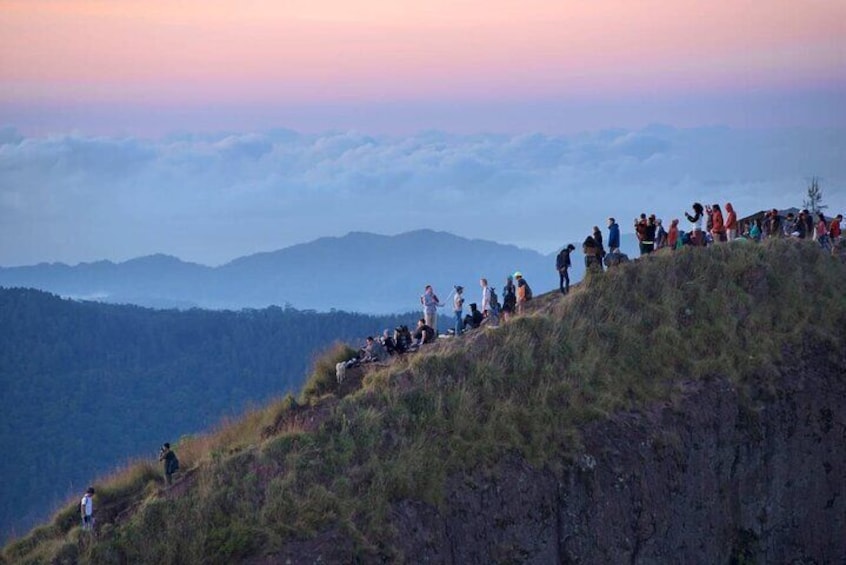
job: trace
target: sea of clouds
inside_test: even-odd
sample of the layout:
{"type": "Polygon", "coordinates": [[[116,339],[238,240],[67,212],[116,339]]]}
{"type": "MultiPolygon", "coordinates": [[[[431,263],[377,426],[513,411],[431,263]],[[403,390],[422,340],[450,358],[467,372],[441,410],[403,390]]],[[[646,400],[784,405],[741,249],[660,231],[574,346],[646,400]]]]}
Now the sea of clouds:
{"type": "Polygon", "coordinates": [[[551,252],[567,241],[580,241],[594,225],[604,226],[607,216],[617,217],[625,232],[639,212],[654,212],[666,220],[681,216],[693,201],[733,203],[741,215],[765,208],[801,205],[810,176],[821,177],[824,199],[833,213],[846,209],[846,128],[741,130],[717,127],[685,129],[653,126],[638,130],[607,130],[570,135],[512,134],[458,135],[432,131],[406,136],[373,136],[354,131],[303,134],[288,130],[172,136],[159,138],[99,137],[76,134],[29,137],[12,128],[0,129],[0,265],[9,266],[51,261],[75,262],[101,259],[122,260],[159,251],[212,266],[249,253],[277,249],[323,236],[362,231],[391,234],[423,227],[551,252]]]}

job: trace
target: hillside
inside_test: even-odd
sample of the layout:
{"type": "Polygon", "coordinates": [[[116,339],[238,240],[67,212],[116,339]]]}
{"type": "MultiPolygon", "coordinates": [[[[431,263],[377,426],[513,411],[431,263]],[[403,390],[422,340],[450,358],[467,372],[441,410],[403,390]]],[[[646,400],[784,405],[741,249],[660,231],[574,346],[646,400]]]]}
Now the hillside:
{"type": "Polygon", "coordinates": [[[316,383],[332,388],[331,354],[320,362],[300,399],[284,398],[215,433],[181,442],[177,447],[185,471],[176,486],[164,491],[155,462],[146,460],[95,483],[100,534],[95,541],[79,530],[75,502],[58,512],[52,521],[3,549],[9,562],[173,563],[406,562],[490,563],[749,562],[838,562],[846,552],[846,501],[841,494],[846,468],[846,421],[846,266],[809,243],[771,241],[761,245],[742,243],[659,254],[590,279],[567,298],[552,294],[536,299],[532,312],[497,330],[478,331],[355,376],[338,389],[322,395],[316,383]]]}
{"type": "Polygon", "coordinates": [[[381,317],[337,312],[321,314],[278,308],[239,311],[159,310],[66,300],[40,291],[0,288],[0,450],[5,455],[0,460],[0,539],[6,539],[12,531],[24,532],[95,475],[107,473],[131,457],[148,456],[164,441],[174,441],[184,434],[196,433],[286,390],[298,390],[315,353],[336,339],[359,340],[386,327],[413,321],[414,315],[381,317]]]}
{"type": "MultiPolygon", "coordinates": [[[[45,264],[23,267],[0,267],[0,286],[31,287],[70,297],[161,308],[255,308],[289,304],[296,308],[328,311],[333,308],[359,312],[380,314],[405,312],[416,307],[416,300],[426,283],[432,284],[444,299],[456,283],[465,286],[475,299],[479,277],[488,277],[498,289],[508,274],[520,269],[532,284],[540,290],[558,285],[553,256],[488,241],[466,239],[443,232],[421,230],[392,236],[355,232],[342,237],[329,237],[275,251],[250,255],[215,268],[185,262],[163,255],[144,257],[117,264],[107,261],[75,265],[45,264]]],[[[571,277],[576,281],[582,276],[583,266],[577,261],[571,277]]]]}

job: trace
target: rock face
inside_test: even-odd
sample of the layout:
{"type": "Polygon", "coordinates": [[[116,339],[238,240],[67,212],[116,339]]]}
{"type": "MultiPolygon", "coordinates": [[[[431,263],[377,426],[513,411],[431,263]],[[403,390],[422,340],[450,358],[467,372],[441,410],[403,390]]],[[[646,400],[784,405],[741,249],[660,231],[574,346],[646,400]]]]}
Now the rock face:
{"type": "Polygon", "coordinates": [[[844,363],[825,362],[822,353],[816,362],[785,372],[778,389],[743,394],[722,377],[690,385],[682,399],[645,413],[622,414],[584,430],[584,453],[561,474],[533,468],[517,456],[504,461],[494,469],[450,478],[443,508],[439,509],[412,500],[395,505],[396,544],[408,562],[457,563],[843,563],[846,557],[846,372],[844,363]]]}

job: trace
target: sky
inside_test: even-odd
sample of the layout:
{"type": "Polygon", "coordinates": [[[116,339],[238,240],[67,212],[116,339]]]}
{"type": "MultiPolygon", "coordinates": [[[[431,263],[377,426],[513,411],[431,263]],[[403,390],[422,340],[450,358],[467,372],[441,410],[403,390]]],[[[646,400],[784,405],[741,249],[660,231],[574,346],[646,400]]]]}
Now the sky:
{"type": "Polygon", "coordinates": [[[743,210],[799,203],[810,176],[819,176],[829,206],[846,208],[846,3],[841,0],[673,0],[545,0],[428,0],[149,1],[0,0],[0,265],[113,260],[160,252],[207,264],[356,229],[386,234],[427,227],[550,251],[611,215],[627,218],[648,208],[672,218],[693,200],[734,199],[743,210]]]}

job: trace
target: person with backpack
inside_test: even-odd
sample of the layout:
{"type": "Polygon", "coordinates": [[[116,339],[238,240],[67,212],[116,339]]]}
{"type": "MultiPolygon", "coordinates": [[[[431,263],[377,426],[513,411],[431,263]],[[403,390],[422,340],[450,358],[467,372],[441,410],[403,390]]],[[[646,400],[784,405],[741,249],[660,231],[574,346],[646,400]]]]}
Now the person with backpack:
{"type": "Polygon", "coordinates": [[[177,457],[170,447],[170,443],[164,443],[161,448],[159,457],[159,461],[163,462],[163,469],[167,485],[170,486],[172,483],[172,477],[179,469],[179,462],[177,457]]]}
{"type": "Polygon", "coordinates": [[[80,512],[82,523],[82,531],[92,531],[94,526],[93,507],[93,496],[95,493],[94,487],[89,487],[84,494],[80,502],[80,512]]]}
{"type": "Polygon", "coordinates": [[[562,294],[567,294],[569,291],[570,282],[568,269],[572,266],[570,253],[575,249],[575,245],[569,244],[561,250],[556,258],[556,268],[559,274],[559,289],[562,294]]]}
{"type": "Polygon", "coordinates": [[[463,287],[459,285],[454,286],[455,294],[453,299],[454,307],[454,331],[456,336],[460,335],[463,329],[463,305],[465,301],[463,294],[463,287]]]}
{"type": "Polygon", "coordinates": [[[503,300],[501,312],[502,312],[503,322],[507,322],[509,318],[513,315],[516,310],[516,287],[514,283],[512,275],[508,275],[503,290],[503,300]]]}
{"type": "Polygon", "coordinates": [[[527,282],[523,277],[521,272],[517,271],[513,276],[516,281],[516,302],[517,314],[520,315],[524,314],[527,302],[531,300],[533,296],[531,288],[527,282]]]}
{"type": "Polygon", "coordinates": [[[437,308],[441,306],[441,304],[431,285],[426,285],[424,289],[424,293],[420,298],[421,305],[423,306],[423,311],[425,323],[428,327],[432,328],[433,331],[437,332],[437,308]]]}

